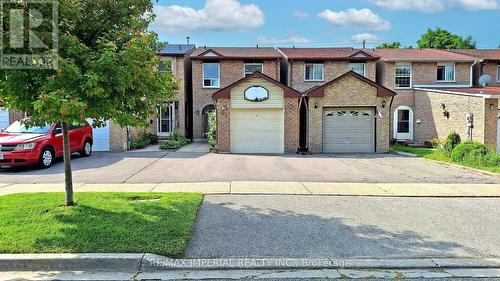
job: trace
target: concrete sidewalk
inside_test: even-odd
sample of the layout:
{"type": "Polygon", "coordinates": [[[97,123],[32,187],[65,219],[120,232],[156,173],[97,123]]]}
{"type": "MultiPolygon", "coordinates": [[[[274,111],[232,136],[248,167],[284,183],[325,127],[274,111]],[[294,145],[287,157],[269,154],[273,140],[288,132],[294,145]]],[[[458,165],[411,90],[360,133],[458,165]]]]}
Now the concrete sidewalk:
{"type": "MultiPolygon", "coordinates": [[[[185,183],[172,183],[114,184],[90,184],[74,183],[74,192],[197,192],[205,194],[243,194],[266,195],[319,195],[342,196],[368,196],[391,197],[500,197],[500,184],[452,184],[406,183],[338,183],[316,182],[292,182],[270,181],[234,181],[230,182],[207,182],[185,183]]],[[[39,192],[64,192],[64,184],[16,184],[0,183],[0,196],[9,194],[39,192]]]]}

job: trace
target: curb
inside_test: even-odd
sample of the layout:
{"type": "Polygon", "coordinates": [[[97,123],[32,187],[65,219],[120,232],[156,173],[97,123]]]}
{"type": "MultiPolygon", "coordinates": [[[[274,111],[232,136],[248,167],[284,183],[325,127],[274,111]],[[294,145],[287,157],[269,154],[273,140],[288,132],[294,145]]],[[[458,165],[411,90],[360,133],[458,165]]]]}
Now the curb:
{"type": "Polygon", "coordinates": [[[213,259],[174,259],[152,254],[0,254],[0,272],[29,271],[92,271],[115,272],[157,272],[175,270],[256,270],[277,269],[281,270],[334,269],[370,270],[387,269],[500,269],[500,257],[438,258],[395,258],[391,259],[369,258],[343,259],[326,258],[312,259],[284,258],[235,258],[213,259]]]}

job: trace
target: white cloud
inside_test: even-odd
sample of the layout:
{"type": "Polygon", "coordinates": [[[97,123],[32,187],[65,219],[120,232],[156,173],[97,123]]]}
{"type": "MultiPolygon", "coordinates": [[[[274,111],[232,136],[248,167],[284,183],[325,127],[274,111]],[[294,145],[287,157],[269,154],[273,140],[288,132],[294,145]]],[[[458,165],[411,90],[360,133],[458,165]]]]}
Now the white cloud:
{"type": "Polygon", "coordinates": [[[450,3],[451,6],[465,9],[474,11],[481,10],[487,10],[498,9],[500,6],[500,4],[498,0],[451,0],[450,3]]]}
{"type": "Polygon", "coordinates": [[[158,32],[175,33],[179,33],[187,31],[238,31],[256,28],[264,25],[264,14],[260,8],[254,4],[242,5],[238,0],[206,0],[205,6],[202,9],[196,10],[190,7],[174,5],[166,6],[154,5],[154,11],[156,18],[152,25],[152,29],[158,32]]]}
{"type": "Polygon", "coordinates": [[[306,44],[312,42],[307,38],[303,37],[298,34],[294,33],[289,33],[283,38],[274,38],[263,36],[259,36],[256,41],[257,45],[270,45],[289,44],[306,44]]]}
{"type": "Polygon", "coordinates": [[[356,27],[363,30],[376,30],[378,31],[387,30],[391,27],[390,23],[371,11],[371,10],[366,8],[362,9],[355,9],[351,8],[344,11],[335,12],[328,9],[323,11],[317,15],[334,25],[341,26],[356,27]]]}
{"type": "Polygon", "coordinates": [[[372,34],[366,33],[358,33],[360,34],[356,34],[351,37],[352,41],[357,42],[362,42],[366,40],[368,42],[375,42],[381,39],[377,36],[372,34]]]}
{"type": "Polygon", "coordinates": [[[309,17],[309,13],[304,11],[299,10],[295,10],[294,12],[293,10],[293,15],[298,18],[304,18],[309,17]]]}
{"type": "Polygon", "coordinates": [[[392,10],[412,10],[430,13],[437,12],[444,10],[445,6],[442,0],[371,0],[374,4],[385,9],[392,10]]]}

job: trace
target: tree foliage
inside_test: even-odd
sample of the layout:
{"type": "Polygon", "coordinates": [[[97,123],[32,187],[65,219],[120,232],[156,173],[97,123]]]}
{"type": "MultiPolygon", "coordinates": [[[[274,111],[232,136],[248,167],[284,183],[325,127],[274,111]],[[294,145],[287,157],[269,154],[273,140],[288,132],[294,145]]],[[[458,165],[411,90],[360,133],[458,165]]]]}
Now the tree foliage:
{"type": "Polygon", "coordinates": [[[397,41],[392,41],[394,42],[387,43],[383,43],[376,47],[378,49],[394,49],[401,48],[401,43],[397,41]]]}
{"type": "MultiPolygon", "coordinates": [[[[175,98],[178,83],[171,73],[158,71],[158,48],[160,44],[155,33],[148,31],[148,27],[154,18],[152,11],[154,4],[149,0],[60,0],[58,6],[59,19],[58,26],[59,50],[56,57],[58,67],[54,69],[38,70],[0,70],[0,100],[5,107],[27,113],[30,117],[29,125],[39,125],[59,122],[63,124],[82,124],[84,118],[92,118],[95,125],[101,125],[107,120],[112,120],[120,125],[146,126],[151,115],[155,114],[158,104],[175,98]]],[[[38,29],[37,34],[41,37],[51,37],[52,22],[45,22],[38,29]]],[[[29,12],[27,1],[19,0],[15,3],[29,12]]],[[[27,46],[17,52],[28,53],[34,51],[27,46]]],[[[71,177],[71,173],[67,173],[66,178],[71,177]]]]}
{"type": "Polygon", "coordinates": [[[417,46],[420,48],[448,49],[476,49],[476,43],[471,36],[463,37],[459,35],[453,34],[446,30],[442,29],[438,27],[434,30],[429,28],[421,37],[417,42],[417,46]]]}

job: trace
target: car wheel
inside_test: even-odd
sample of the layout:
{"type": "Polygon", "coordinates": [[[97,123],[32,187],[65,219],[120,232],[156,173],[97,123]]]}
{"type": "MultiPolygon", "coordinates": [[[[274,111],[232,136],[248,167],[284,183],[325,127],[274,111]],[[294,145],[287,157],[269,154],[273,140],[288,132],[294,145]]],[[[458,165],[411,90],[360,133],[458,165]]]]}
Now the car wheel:
{"type": "Polygon", "coordinates": [[[53,150],[48,147],[47,147],[43,149],[40,155],[39,164],[40,167],[43,168],[49,168],[52,164],[54,160],[55,156],[53,150]]]}
{"type": "Polygon", "coordinates": [[[80,152],[80,155],[83,157],[89,157],[92,153],[92,142],[91,144],[90,140],[86,140],[84,144],[83,148],[80,152]]]}

